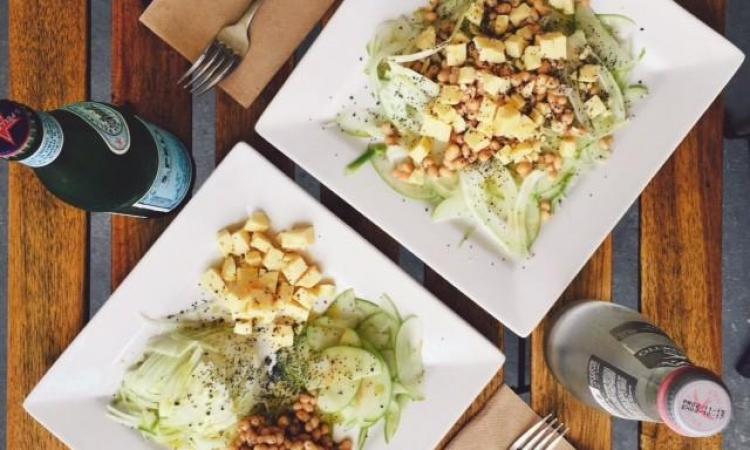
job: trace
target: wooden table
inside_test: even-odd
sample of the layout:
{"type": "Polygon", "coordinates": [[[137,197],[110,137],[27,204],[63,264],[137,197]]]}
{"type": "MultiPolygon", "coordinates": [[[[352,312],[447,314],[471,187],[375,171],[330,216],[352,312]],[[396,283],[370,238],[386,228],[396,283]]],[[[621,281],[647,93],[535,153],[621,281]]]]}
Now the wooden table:
{"type": "MultiPolygon", "coordinates": [[[[723,109],[720,101],[715,102],[641,197],[641,309],[685,347],[693,361],[720,373],[722,366],[721,310],[722,200],[722,141],[723,109]]],[[[7,448],[13,450],[65,448],[27,415],[21,406],[23,399],[80,330],[87,319],[88,215],[61,203],[46,192],[29,169],[12,164],[9,177],[9,246],[8,423],[7,448]]],[[[50,109],[87,98],[89,65],[89,2],[85,0],[10,0],[10,96],[35,108],[50,109]]],[[[146,2],[142,0],[118,0],[113,3],[113,103],[132,105],[141,116],[167,127],[189,144],[191,140],[191,97],[172,83],[186,70],[188,63],[137,22],[146,2]]],[[[553,379],[543,359],[542,344],[547,327],[545,322],[532,336],[531,402],[536,411],[557,411],[571,428],[570,438],[580,449],[608,449],[613,443],[612,427],[610,418],[576,402],[553,379]]],[[[250,110],[244,110],[222,93],[217,100],[217,161],[240,139],[252,144],[290,176],[294,176],[294,164],[253,132],[254,123],[295,64],[291,60],[250,110]]],[[[145,221],[116,217],[112,221],[112,256],[113,288],[119,284],[160,233],[169,220],[145,221]]],[[[582,297],[612,299],[612,239],[608,237],[557,305],[582,297]]],[[[502,329],[500,324],[467,299],[434,272],[426,268],[425,285],[502,349],[502,329]]],[[[392,258],[398,261],[399,245],[325,188],[320,200],[392,258]]],[[[645,449],[721,449],[721,437],[691,441],[674,435],[663,426],[642,425],[640,446],[645,449]]],[[[682,0],[678,1],[718,31],[724,27],[725,0],[682,0]]],[[[503,381],[500,373],[464,417],[479,409],[485,398],[503,381]]]]}

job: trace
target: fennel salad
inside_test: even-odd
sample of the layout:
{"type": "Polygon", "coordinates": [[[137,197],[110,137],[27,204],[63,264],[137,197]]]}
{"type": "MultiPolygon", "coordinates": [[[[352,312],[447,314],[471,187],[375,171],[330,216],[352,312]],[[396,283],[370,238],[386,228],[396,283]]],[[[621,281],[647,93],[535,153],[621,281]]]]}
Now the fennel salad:
{"type": "Polygon", "coordinates": [[[375,108],[342,110],[335,120],[343,133],[370,140],[365,152],[346,167],[350,174],[370,163],[386,184],[402,196],[433,205],[432,216],[435,221],[460,220],[483,226],[502,252],[514,259],[528,257],[542,226],[558,209],[579,176],[612,154],[614,132],[627,125],[631,103],[648,95],[647,87],[631,81],[633,70],[644,53],[636,54],[622,32],[636,25],[624,15],[596,14],[584,0],[435,0],[415,13],[382,23],[367,48],[369,58],[365,71],[377,102],[375,108]]]}
{"type": "Polygon", "coordinates": [[[364,448],[373,428],[379,427],[388,443],[397,432],[402,412],[410,402],[423,400],[422,324],[416,316],[404,317],[386,294],[376,303],[358,297],[352,289],[340,292],[306,253],[316,240],[313,226],[302,226],[272,234],[269,217],[257,211],[238,229],[222,229],[217,236],[222,261],[205,272],[199,284],[211,298],[177,314],[155,322],[162,331],[150,339],[139,361],[127,371],[107,411],[111,418],[140,432],[143,437],[171,449],[202,450],[349,450],[364,448]]]}

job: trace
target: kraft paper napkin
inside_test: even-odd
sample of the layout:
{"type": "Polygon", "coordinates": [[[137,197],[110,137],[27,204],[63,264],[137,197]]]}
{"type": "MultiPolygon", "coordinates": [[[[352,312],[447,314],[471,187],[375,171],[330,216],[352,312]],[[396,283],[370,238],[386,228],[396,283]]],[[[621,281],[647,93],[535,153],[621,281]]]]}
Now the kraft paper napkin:
{"type": "MultiPolygon", "coordinates": [[[[250,51],[242,63],[231,76],[221,83],[220,87],[245,107],[249,107],[331,6],[335,0],[265,0],[252,25],[250,51]]],[[[251,0],[154,0],[139,19],[158,36],[192,62],[197,59],[223,26],[234,23],[245,12],[251,0]]]]}
{"type": "MultiPolygon", "coordinates": [[[[445,450],[507,450],[511,444],[527,430],[541,419],[509,387],[504,385],[498,391],[488,402],[482,410],[468,423],[446,447],[445,450]]],[[[554,450],[576,450],[566,441],[561,441],[554,450]]]]}

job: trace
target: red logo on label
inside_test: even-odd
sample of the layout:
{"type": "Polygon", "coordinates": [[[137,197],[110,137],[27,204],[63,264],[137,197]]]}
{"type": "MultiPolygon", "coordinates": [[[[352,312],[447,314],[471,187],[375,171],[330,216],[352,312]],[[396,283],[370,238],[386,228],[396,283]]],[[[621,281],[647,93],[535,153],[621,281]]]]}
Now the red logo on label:
{"type": "Polygon", "coordinates": [[[12,145],[16,145],[16,144],[11,133],[12,128],[18,123],[21,119],[14,114],[8,117],[0,116],[0,139],[5,141],[12,145]]]}

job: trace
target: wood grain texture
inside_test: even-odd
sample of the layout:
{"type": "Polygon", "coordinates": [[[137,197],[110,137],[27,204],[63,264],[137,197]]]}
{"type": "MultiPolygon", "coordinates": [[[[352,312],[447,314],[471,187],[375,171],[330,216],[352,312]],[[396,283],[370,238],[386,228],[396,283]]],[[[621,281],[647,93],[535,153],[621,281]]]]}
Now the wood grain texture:
{"type": "MultiPolygon", "coordinates": [[[[112,3],[113,30],[112,37],[112,55],[113,103],[128,107],[140,116],[172,132],[189,146],[192,134],[191,95],[176,85],[176,81],[189,67],[187,61],[160,40],[137,20],[145,7],[145,2],[138,0],[119,0],[112,3]]],[[[112,280],[113,288],[117,287],[161,233],[172,217],[145,220],[118,216],[112,216],[112,280]]]]}
{"type": "Polygon", "coordinates": [[[551,412],[557,414],[561,421],[571,428],[567,439],[579,450],[598,450],[610,449],[612,445],[612,423],[609,416],[578,401],[556,381],[546,363],[544,355],[544,343],[545,337],[554,322],[555,315],[571,302],[584,299],[612,300],[612,238],[608,237],[571,284],[548,316],[532,335],[531,366],[531,406],[540,416],[551,412]]]}
{"type": "MultiPolygon", "coordinates": [[[[12,163],[9,172],[8,341],[7,404],[7,449],[61,449],[66,448],[23,411],[22,403],[28,393],[81,329],[87,317],[87,270],[88,216],[83,212],[63,204],[46,191],[30,169],[12,163]]],[[[38,109],[52,109],[87,98],[88,91],[88,52],[89,6],[87,0],[47,0],[43,1],[9,0],[10,97],[38,109]]]]}
{"type": "MultiPolygon", "coordinates": [[[[677,343],[685,348],[690,359],[696,364],[720,374],[722,367],[722,235],[723,155],[722,151],[724,114],[723,105],[720,100],[713,104],[644,192],[641,199],[641,270],[642,312],[667,332],[677,343]]],[[[706,439],[691,439],[678,436],[663,425],[643,424],[641,435],[641,448],[645,450],[668,449],[688,449],[717,450],[723,448],[721,435],[706,439]]],[[[723,30],[725,7],[724,0],[685,0],[678,2],[719,32],[723,30]]]]}

